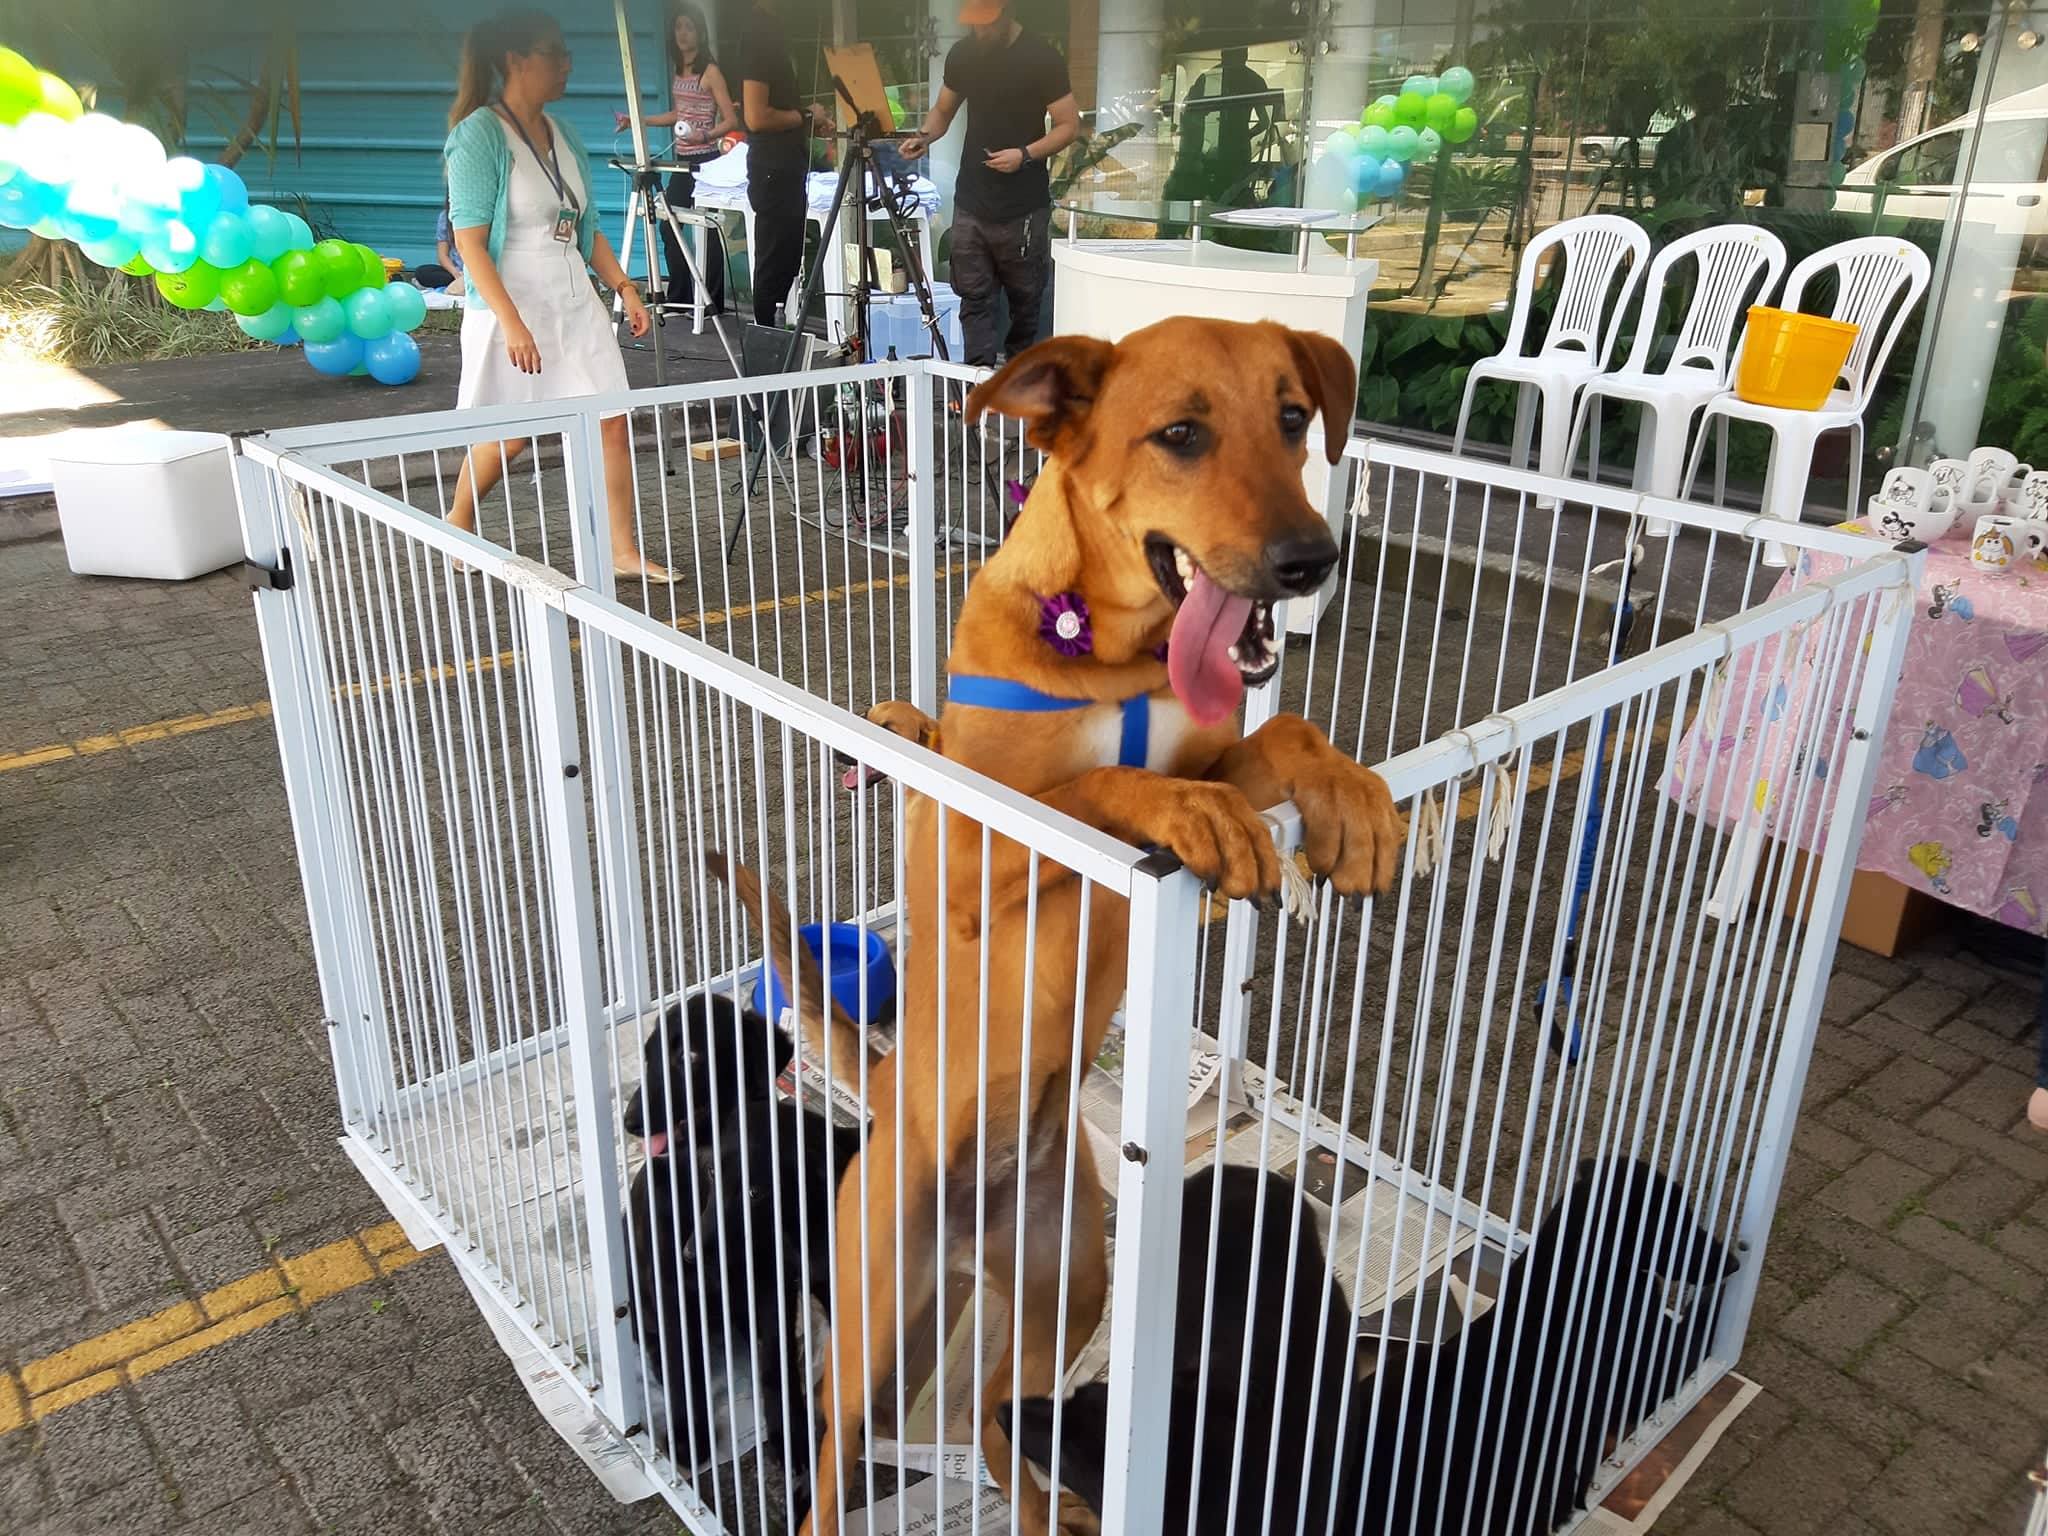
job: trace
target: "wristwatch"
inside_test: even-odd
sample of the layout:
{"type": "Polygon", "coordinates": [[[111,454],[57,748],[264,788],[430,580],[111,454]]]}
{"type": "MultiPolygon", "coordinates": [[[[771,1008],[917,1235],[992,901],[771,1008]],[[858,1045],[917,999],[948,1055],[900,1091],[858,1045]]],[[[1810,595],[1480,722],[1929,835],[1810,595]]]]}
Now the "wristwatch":
{"type": "Polygon", "coordinates": [[[1033,159],[1031,150],[1028,144],[1019,146],[1019,150],[1023,163],[1032,163],[1033,159]]]}

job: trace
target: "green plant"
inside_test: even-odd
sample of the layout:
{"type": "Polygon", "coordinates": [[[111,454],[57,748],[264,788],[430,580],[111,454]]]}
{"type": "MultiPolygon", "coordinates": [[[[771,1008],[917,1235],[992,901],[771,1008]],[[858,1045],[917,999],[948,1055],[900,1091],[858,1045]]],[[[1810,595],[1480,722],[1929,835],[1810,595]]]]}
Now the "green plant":
{"type": "Polygon", "coordinates": [[[103,282],[67,283],[57,287],[28,282],[0,289],[0,359],[86,366],[247,350],[261,345],[242,333],[227,314],[180,311],[165,304],[147,283],[122,277],[103,282]]]}
{"type": "MultiPolygon", "coordinates": [[[[1360,361],[1359,413],[1369,421],[1442,433],[1454,427],[1471,365],[1498,352],[1510,318],[1504,310],[1471,317],[1375,310],[1369,312],[1360,361]]],[[[1482,442],[1504,433],[1513,420],[1513,392],[1484,390],[1476,397],[1469,431],[1482,442]]]]}

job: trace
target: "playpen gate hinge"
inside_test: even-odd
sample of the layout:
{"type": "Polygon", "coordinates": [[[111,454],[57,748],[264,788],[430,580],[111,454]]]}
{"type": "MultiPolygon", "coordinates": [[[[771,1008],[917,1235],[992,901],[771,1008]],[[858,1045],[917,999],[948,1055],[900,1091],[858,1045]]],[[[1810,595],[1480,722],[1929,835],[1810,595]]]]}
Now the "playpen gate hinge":
{"type": "Polygon", "coordinates": [[[271,590],[281,592],[290,591],[294,585],[289,548],[279,550],[277,567],[273,567],[251,560],[242,563],[241,570],[250,591],[271,590]]]}
{"type": "Polygon", "coordinates": [[[1149,1152],[1137,1143],[1133,1141],[1124,1144],[1121,1150],[1122,1156],[1126,1160],[1142,1166],[1149,1162],[1149,1152]]]}

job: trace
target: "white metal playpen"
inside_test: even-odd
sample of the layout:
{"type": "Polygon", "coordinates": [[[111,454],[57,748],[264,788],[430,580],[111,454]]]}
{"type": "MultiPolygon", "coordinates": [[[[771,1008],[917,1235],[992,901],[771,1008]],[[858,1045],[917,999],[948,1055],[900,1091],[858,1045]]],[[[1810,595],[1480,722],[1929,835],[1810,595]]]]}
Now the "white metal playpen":
{"type": "MultiPolygon", "coordinates": [[[[1365,903],[1300,883],[1285,914],[1210,899],[1187,874],[865,721],[892,698],[937,714],[953,612],[1039,465],[1008,423],[964,420],[965,369],[912,363],[246,437],[236,463],[263,640],[350,1153],[420,1242],[442,1242],[512,1345],[545,1363],[620,1482],[659,1490],[693,1531],[777,1532],[834,1496],[816,1477],[821,1375],[837,1324],[886,1343],[859,1383],[841,1501],[846,1531],[1045,1530],[1049,1517],[1114,1532],[1538,1532],[1572,1525],[1735,1363],[1749,1316],[1914,594],[1915,556],[1846,531],[1768,525],[1794,562],[1773,570],[1751,519],[1360,438],[1339,575],[1248,712],[1300,711],[1385,776],[1410,828],[1392,893],[1365,903]],[[898,1308],[836,1280],[835,1186],[910,1050],[976,1049],[984,1084],[1016,1033],[1071,1040],[1058,1099],[1028,1128],[983,1101],[965,1156],[937,1171],[938,1269],[905,1277],[901,1231],[863,1217],[859,1241],[896,1256],[898,1308]],[[980,952],[978,1019],[953,1028],[893,1011],[907,955],[989,890],[939,877],[938,913],[911,909],[904,827],[921,796],[990,849],[1014,843],[1044,891],[1085,890],[1078,947],[1027,913],[980,952]],[[879,1055],[784,1064],[768,989],[794,974],[798,923],[835,924],[816,952],[879,1055]],[[676,585],[614,580],[597,423],[632,417],[634,537],[676,585]],[[533,447],[483,505],[478,538],[444,521],[465,449],[515,438],[533,447]],[[1127,962],[1093,984],[1122,1002],[1094,1061],[1080,1060],[1092,922],[1127,926],[1127,962]],[[708,863],[732,856],[795,911],[764,938],[708,863]],[[1030,1189],[1018,1145],[1052,1135],[1058,1187],[1030,1189]],[[1679,538],[1643,540],[1646,517],[1678,523],[1679,538]]],[[[887,1170],[847,1183],[864,1213],[887,1170]]]]}

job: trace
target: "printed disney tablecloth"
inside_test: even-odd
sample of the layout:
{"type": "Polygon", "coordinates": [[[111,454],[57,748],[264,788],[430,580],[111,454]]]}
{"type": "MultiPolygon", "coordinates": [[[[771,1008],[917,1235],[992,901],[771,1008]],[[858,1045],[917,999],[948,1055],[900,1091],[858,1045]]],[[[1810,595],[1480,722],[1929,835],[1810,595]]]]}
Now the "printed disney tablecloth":
{"type": "MultiPolygon", "coordinates": [[[[1883,874],[1954,905],[2026,931],[2042,932],[2048,896],[2048,674],[2048,570],[2031,567],[1991,575],[1970,566],[1967,532],[1930,547],[1898,687],[1870,799],[1858,867],[1883,874]]],[[[1791,742],[1834,742],[1848,680],[1815,676],[1827,657],[1797,629],[1783,643],[1799,649],[1779,665],[1777,643],[1748,650],[1720,675],[1682,742],[1667,790],[1679,802],[1726,825],[1745,815],[1777,837],[1791,834],[1786,809],[1802,776],[1826,780],[1823,754],[1798,751],[1791,742]],[[1826,708],[1830,719],[1817,734],[1803,726],[1813,708],[1826,708]]],[[[1847,567],[1842,557],[1804,551],[1773,594],[1847,567]]],[[[1822,795],[1807,793],[1798,841],[1811,847],[1822,795]]]]}

